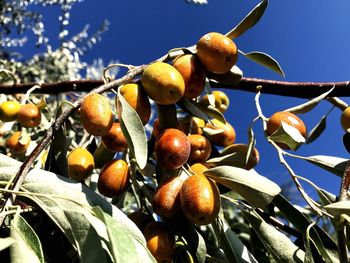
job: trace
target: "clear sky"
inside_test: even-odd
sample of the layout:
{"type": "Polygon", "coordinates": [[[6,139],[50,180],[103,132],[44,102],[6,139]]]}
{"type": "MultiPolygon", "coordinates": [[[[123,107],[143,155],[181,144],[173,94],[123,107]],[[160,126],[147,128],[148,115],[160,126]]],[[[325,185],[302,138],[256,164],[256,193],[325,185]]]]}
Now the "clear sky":
{"type": "MultiPolygon", "coordinates": [[[[110,30],[103,35],[103,41],[99,43],[83,58],[89,62],[96,58],[103,58],[106,63],[112,60],[118,60],[122,63],[137,65],[147,63],[161,56],[172,48],[192,45],[204,34],[211,31],[225,33],[238,23],[259,1],[210,0],[208,5],[187,4],[184,0],[120,1],[101,0],[97,1],[86,0],[75,5],[71,14],[71,23],[68,28],[71,35],[78,33],[86,23],[91,24],[91,33],[98,27],[106,17],[111,23],[110,30]]],[[[332,1],[318,0],[308,0],[279,1],[275,0],[270,2],[263,18],[256,26],[235,41],[239,49],[246,52],[257,50],[265,52],[277,59],[285,72],[287,81],[340,81],[350,79],[350,68],[348,63],[350,55],[350,33],[349,20],[350,2],[345,0],[332,1]]],[[[301,155],[332,155],[347,158],[348,154],[342,144],[343,131],[340,124],[340,111],[336,109],[329,115],[326,130],[318,140],[309,145],[302,146],[297,153],[301,155]]],[[[247,131],[249,123],[256,115],[254,100],[254,94],[240,91],[227,91],[231,100],[231,109],[225,115],[228,121],[235,127],[237,134],[237,142],[247,142],[247,131]]],[[[276,152],[264,139],[260,122],[254,127],[257,138],[257,146],[261,155],[261,162],[256,169],[261,174],[279,183],[286,181],[290,176],[279,163],[276,152]]],[[[303,161],[288,159],[297,173],[313,181],[327,190],[337,194],[340,183],[339,178],[312,165],[303,161]]],[[[268,116],[273,113],[306,101],[301,99],[293,99],[269,95],[262,95],[263,112],[268,116]]],[[[282,80],[279,75],[253,63],[241,56],[237,64],[243,71],[245,76],[282,80]]],[[[59,30],[57,19],[59,13],[57,9],[49,7],[45,9],[47,24],[46,33],[53,41],[59,30]]],[[[310,130],[331,107],[329,103],[323,102],[314,111],[301,116],[310,130]]],[[[307,188],[309,193],[313,195],[312,189],[307,188]]],[[[348,102],[349,98],[343,98],[348,102]]]]}

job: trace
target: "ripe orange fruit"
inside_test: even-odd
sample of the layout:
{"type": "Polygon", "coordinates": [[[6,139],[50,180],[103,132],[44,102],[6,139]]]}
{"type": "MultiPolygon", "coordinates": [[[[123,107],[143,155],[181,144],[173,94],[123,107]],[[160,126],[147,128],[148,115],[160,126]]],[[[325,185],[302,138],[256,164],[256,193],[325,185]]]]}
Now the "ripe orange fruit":
{"type": "Polygon", "coordinates": [[[68,166],[68,174],[71,179],[78,181],[83,181],[91,175],[95,166],[94,161],[93,155],[87,150],[79,147],[71,151],[67,158],[68,166]]]}
{"type": "Polygon", "coordinates": [[[90,134],[96,136],[101,136],[106,135],[112,126],[113,120],[113,116],[109,102],[106,98],[99,94],[94,93],[86,96],[83,100],[80,110],[80,115],[82,124],[85,130],[90,134]]]}
{"type": "Polygon", "coordinates": [[[185,163],[186,163],[189,157],[191,149],[190,142],[187,136],[180,130],[172,128],[169,128],[162,132],[159,136],[155,144],[154,150],[158,163],[167,169],[177,169],[181,167],[185,163]]]}
{"type": "Polygon", "coordinates": [[[4,122],[8,122],[15,121],[17,117],[17,115],[20,110],[21,106],[19,102],[15,101],[5,101],[7,102],[3,102],[0,106],[0,120],[4,122]]]}
{"type": "Polygon", "coordinates": [[[126,139],[121,129],[120,124],[119,122],[114,122],[111,128],[106,135],[102,136],[101,139],[105,147],[111,151],[116,152],[120,152],[125,150],[129,147],[128,146],[126,139]]]}
{"type": "Polygon", "coordinates": [[[210,142],[207,138],[202,135],[196,134],[192,134],[188,136],[191,146],[191,152],[188,160],[191,162],[202,162],[208,159],[211,153],[212,149],[212,147],[210,142]]]}
{"type": "Polygon", "coordinates": [[[207,164],[201,163],[195,163],[191,165],[190,168],[193,174],[203,174],[203,172],[209,169],[206,165],[207,164]]]}
{"type": "Polygon", "coordinates": [[[179,194],[181,187],[183,183],[186,178],[178,176],[172,176],[164,179],[161,183],[156,189],[153,195],[153,202],[152,204],[154,212],[159,215],[164,217],[171,218],[181,210],[180,200],[180,196],[179,194]]]}
{"type": "Polygon", "coordinates": [[[275,131],[279,129],[282,121],[287,124],[294,127],[295,128],[300,132],[302,136],[306,138],[307,134],[306,127],[302,120],[299,117],[292,113],[284,111],[280,111],[273,114],[269,119],[267,123],[267,126],[266,133],[268,136],[272,135],[275,131]]]}
{"type": "Polygon", "coordinates": [[[208,33],[201,37],[196,46],[197,52],[199,59],[206,69],[211,72],[219,74],[222,74],[227,72],[236,64],[238,55],[236,46],[234,42],[226,36],[216,32],[208,33]]]}
{"type": "Polygon", "coordinates": [[[347,131],[350,127],[350,106],[348,107],[342,112],[341,117],[341,124],[344,130],[347,131]]]}
{"type": "Polygon", "coordinates": [[[236,138],[236,133],[234,128],[228,122],[224,123],[223,123],[216,119],[213,119],[212,122],[214,124],[207,123],[205,126],[214,130],[224,129],[222,130],[224,131],[216,134],[206,134],[207,138],[213,143],[218,146],[226,147],[234,143],[236,138]]]}
{"type": "Polygon", "coordinates": [[[238,144],[234,144],[227,147],[221,152],[221,156],[227,155],[230,154],[235,154],[235,157],[237,157],[237,163],[235,163],[235,166],[249,170],[256,166],[260,159],[258,150],[254,147],[252,150],[247,163],[245,163],[246,158],[248,150],[248,145],[246,144],[240,144],[236,143],[238,144]]]}
{"type": "Polygon", "coordinates": [[[169,230],[165,223],[161,222],[151,222],[145,227],[144,231],[144,235],[147,243],[147,247],[158,263],[171,263],[172,261],[175,249],[175,237],[173,233],[169,230]]]}
{"type": "Polygon", "coordinates": [[[180,100],[183,96],[185,91],[185,84],[183,78],[179,72],[172,66],[166,63],[162,62],[156,62],[146,67],[141,77],[141,82],[148,96],[158,104],[167,105],[173,104],[180,100]]]}
{"type": "Polygon", "coordinates": [[[18,154],[25,153],[31,141],[29,134],[22,134],[22,132],[20,131],[18,131],[14,133],[7,139],[6,144],[12,154],[18,154]]]}
{"type": "Polygon", "coordinates": [[[184,98],[194,98],[200,95],[204,89],[205,83],[205,70],[204,68],[198,59],[196,55],[190,54],[186,54],[176,58],[173,63],[174,68],[175,68],[179,71],[183,78],[185,83],[185,89],[184,98]]]}
{"type": "Polygon", "coordinates": [[[128,165],[124,160],[118,160],[114,159],[106,163],[102,169],[99,176],[97,185],[100,193],[107,197],[116,197],[124,192],[128,188],[129,184],[130,175],[128,165]]]}
{"type": "Polygon", "coordinates": [[[38,126],[41,122],[41,111],[33,104],[23,104],[25,105],[21,105],[19,112],[17,114],[17,121],[25,127],[33,127],[31,128],[38,126]]]}
{"type": "Polygon", "coordinates": [[[198,225],[205,225],[211,223],[217,216],[220,210],[220,194],[215,182],[208,178],[202,174],[197,174],[189,177],[183,184],[180,191],[180,195],[181,205],[183,213],[188,219],[191,222],[198,225]]]}
{"type": "MultiPolygon", "coordinates": [[[[121,86],[119,89],[120,94],[122,95],[129,104],[138,114],[143,124],[144,125],[148,123],[151,113],[151,108],[149,100],[141,84],[137,83],[131,83],[121,86]]],[[[116,98],[116,106],[117,104],[117,96],[116,98]]]]}
{"type": "MultiPolygon", "coordinates": [[[[217,90],[216,90],[211,93],[214,95],[215,101],[215,108],[216,108],[222,113],[223,113],[228,109],[229,105],[229,100],[228,96],[224,92],[217,90]]],[[[206,106],[210,105],[207,93],[206,95],[205,94],[201,99],[201,103],[202,103],[206,106]]]]}

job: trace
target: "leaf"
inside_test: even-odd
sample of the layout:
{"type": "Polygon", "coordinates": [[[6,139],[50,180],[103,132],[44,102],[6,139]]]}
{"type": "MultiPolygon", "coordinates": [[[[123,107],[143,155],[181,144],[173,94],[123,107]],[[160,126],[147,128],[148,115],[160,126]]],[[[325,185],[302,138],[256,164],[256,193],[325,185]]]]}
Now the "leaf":
{"type": "Polygon", "coordinates": [[[177,104],[185,111],[192,115],[192,116],[197,117],[206,121],[206,122],[210,121],[211,117],[217,119],[222,122],[226,124],[226,121],[223,115],[219,110],[212,106],[211,105],[205,106],[201,104],[191,100],[187,99],[181,99],[177,104]]]}
{"type": "Polygon", "coordinates": [[[336,202],[337,197],[333,194],[328,192],[325,190],[321,188],[317,188],[317,192],[323,205],[326,205],[336,202]]]}
{"type": "Polygon", "coordinates": [[[285,75],[281,67],[277,61],[274,58],[267,54],[262,52],[256,51],[251,52],[249,53],[245,53],[241,51],[239,52],[247,58],[277,73],[284,77],[285,77],[285,75]]]}
{"type": "MultiPolygon", "coordinates": [[[[307,229],[311,222],[307,217],[294,206],[286,199],[282,195],[278,195],[273,201],[273,203],[281,212],[287,220],[297,228],[297,229],[305,238],[307,229]]],[[[317,224],[310,229],[310,235],[316,248],[321,256],[325,259],[332,260],[326,262],[339,262],[337,252],[337,245],[328,234],[321,228],[317,224]]]]}
{"type": "Polygon", "coordinates": [[[215,168],[211,168],[203,173],[217,182],[233,190],[243,197],[249,204],[255,207],[264,208],[271,203],[274,197],[279,194],[281,190],[279,186],[265,177],[261,176],[253,170],[247,170],[235,167],[227,166],[220,166],[215,168]]]}
{"type": "MultiPolygon", "coordinates": [[[[133,243],[137,242],[141,244],[136,251],[131,248],[128,249],[129,257],[121,262],[129,262],[136,254],[145,255],[146,243],[143,235],[134,223],[121,211],[87,187],[71,180],[49,172],[38,169],[34,169],[29,172],[21,189],[27,192],[25,197],[33,201],[39,208],[43,210],[65,235],[77,252],[81,262],[110,262],[108,256],[112,253],[107,249],[110,243],[105,224],[92,213],[92,207],[99,206],[106,213],[112,216],[116,224],[118,224],[123,231],[119,232],[120,236],[126,235],[133,239],[133,243]],[[30,193],[36,193],[41,195],[33,195],[30,193]]],[[[0,163],[0,181],[9,181],[18,170],[20,163],[16,162],[17,166],[8,166],[4,163],[0,163]]],[[[10,158],[0,154],[0,160],[6,160],[10,158]]],[[[116,244],[123,250],[123,244],[116,244]]],[[[148,262],[155,262],[153,261],[147,261],[144,256],[143,261],[148,262]]]]}
{"type": "Polygon", "coordinates": [[[301,134],[298,129],[282,121],[281,122],[281,126],[270,136],[269,137],[272,141],[277,142],[279,142],[288,145],[288,147],[292,150],[297,150],[305,141],[305,139],[301,134]]]}
{"type": "Polygon", "coordinates": [[[2,251],[14,244],[17,241],[14,238],[10,237],[6,237],[4,238],[0,238],[0,251],[2,251]]]}
{"type": "Polygon", "coordinates": [[[307,102],[297,106],[284,110],[285,111],[290,112],[296,114],[303,114],[308,112],[315,108],[320,102],[324,99],[334,90],[335,86],[333,86],[330,90],[322,94],[317,97],[312,99],[307,102]]]}
{"type": "Polygon", "coordinates": [[[312,238],[310,236],[310,230],[313,225],[315,225],[315,222],[309,225],[306,232],[305,247],[305,258],[304,263],[314,263],[313,255],[312,250],[311,243],[312,238]]]}
{"type": "Polygon", "coordinates": [[[287,236],[280,232],[274,227],[265,222],[254,210],[246,211],[243,210],[243,215],[249,222],[263,244],[268,251],[273,255],[274,259],[278,262],[298,262],[302,263],[305,256],[305,252],[295,245],[287,236]]]}
{"type": "Polygon", "coordinates": [[[226,34],[227,37],[232,39],[236,38],[244,33],[249,29],[253,27],[260,19],[263,15],[265,11],[268,4],[268,0],[263,0],[256,6],[250,12],[237,26],[227,33],[226,34]]]}
{"type": "Polygon", "coordinates": [[[340,201],[324,206],[324,208],[325,210],[336,218],[338,218],[343,214],[350,216],[350,201],[340,201]]]}
{"type": "Polygon", "coordinates": [[[215,129],[208,127],[203,127],[202,130],[205,135],[207,135],[211,136],[219,134],[224,132],[225,130],[220,128],[216,129],[215,129]]]}
{"type": "Polygon", "coordinates": [[[325,130],[326,126],[326,115],[321,118],[321,119],[317,124],[310,132],[307,137],[306,142],[308,144],[312,142],[318,138],[322,133],[325,130]]]}
{"type": "Polygon", "coordinates": [[[290,156],[301,159],[305,160],[315,165],[332,173],[338,176],[342,177],[346,166],[349,159],[348,159],[332,156],[319,155],[311,156],[306,157],[292,154],[287,154],[290,156]]]}
{"type": "Polygon", "coordinates": [[[121,128],[126,139],[130,150],[132,154],[135,158],[140,168],[142,169],[146,166],[147,162],[147,139],[144,127],[138,114],[137,113],[122,96],[118,94],[118,115],[120,120],[121,128]]]}
{"type": "Polygon", "coordinates": [[[216,236],[219,242],[220,248],[222,248],[226,256],[231,262],[246,263],[256,263],[258,262],[239,238],[230,228],[225,220],[220,215],[220,218],[214,221],[213,226],[216,236]]]}
{"type": "Polygon", "coordinates": [[[208,78],[210,82],[219,83],[223,85],[230,85],[237,84],[241,81],[243,77],[243,73],[241,69],[238,66],[234,65],[230,70],[229,72],[222,74],[216,74],[208,71],[206,77],[208,78]]]}
{"type": "Polygon", "coordinates": [[[156,262],[156,261],[145,246],[137,240],[128,235],[123,234],[124,230],[122,226],[116,223],[115,219],[114,219],[109,215],[105,213],[102,209],[98,207],[94,207],[93,210],[95,214],[104,224],[107,229],[108,236],[110,240],[108,244],[109,250],[113,257],[114,262],[142,262],[146,260],[146,262],[156,262]],[[131,255],[129,251],[135,251],[136,254],[131,255]]]}
{"type": "Polygon", "coordinates": [[[252,128],[250,128],[248,132],[249,143],[248,144],[248,149],[246,154],[245,165],[244,165],[245,167],[248,163],[248,162],[253,150],[254,150],[256,142],[256,140],[254,132],[252,128]]]}
{"type": "Polygon", "coordinates": [[[11,262],[15,263],[36,262],[45,262],[43,254],[42,247],[40,241],[38,237],[32,228],[20,214],[16,214],[11,222],[10,233],[11,237],[16,241],[10,248],[11,262]]]}

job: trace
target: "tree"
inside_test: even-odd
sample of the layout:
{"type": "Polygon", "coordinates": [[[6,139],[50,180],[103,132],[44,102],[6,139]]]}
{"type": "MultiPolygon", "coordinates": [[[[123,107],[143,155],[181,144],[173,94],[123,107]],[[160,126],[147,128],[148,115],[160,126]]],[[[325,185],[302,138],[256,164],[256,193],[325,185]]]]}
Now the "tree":
{"type": "MultiPolygon", "coordinates": [[[[57,4],[62,8],[61,45],[57,50],[47,52],[28,61],[19,61],[12,52],[2,49],[2,89],[9,100],[21,98],[22,105],[30,100],[43,112],[40,127],[28,127],[17,120],[3,125],[7,135],[11,129],[21,131],[20,144],[25,146],[29,135],[34,142],[26,154],[11,153],[9,145],[3,147],[3,152],[24,162],[18,162],[5,155],[1,155],[2,201],[2,255],[21,262],[31,259],[42,261],[142,261],[154,261],[152,254],[152,234],[156,233],[170,240],[162,252],[174,246],[171,242],[174,233],[177,241],[174,252],[153,254],[159,260],[174,253],[174,261],[251,262],[302,262],[347,262],[347,212],[348,168],[346,159],[323,156],[302,157],[284,148],[296,150],[305,142],[312,143],[325,129],[325,115],[305,139],[299,129],[284,123],[277,131],[269,132],[270,118],[265,117],[259,98],[265,93],[314,98],[310,101],[284,111],[298,114],[313,110],[322,100],[327,100],[343,111],[347,104],[334,96],[346,95],[347,82],[335,83],[292,83],[242,77],[242,71],[235,65],[226,73],[204,72],[207,79],[207,101],[183,98],[175,104],[164,105],[160,100],[156,106],[160,131],[169,128],[178,128],[178,117],[186,117],[192,127],[198,124],[200,132],[211,140],[212,153],[206,164],[211,168],[202,173],[220,185],[222,214],[216,215],[218,201],[214,201],[214,215],[204,227],[198,227],[207,215],[194,219],[199,213],[189,217],[194,207],[184,208],[190,202],[203,199],[187,198],[185,193],[181,195],[181,205],[184,212],[170,217],[157,209],[154,203],[161,185],[171,185],[165,190],[165,196],[175,189],[171,184],[174,178],[191,178],[200,184],[204,181],[205,189],[214,189],[213,182],[193,175],[195,168],[182,163],[179,167],[167,167],[164,152],[160,152],[162,140],[143,128],[141,113],[134,110],[119,86],[141,79],[142,85],[148,95],[146,77],[152,77],[150,66],[154,63],[138,66],[112,64],[103,70],[103,80],[83,80],[81,76],[82,69],[92,72],[99,72],[97,68],[80,61],[80,55],[90,46],[98,39],[105,26],[91,38],[87,38],[87,29],[67,41],[66,28],[70,10],[75,1],[37,1],[36,4],[57,4]],[[256,93],[255,100],[258,114],[249,128],[250,140],[242,152],[233,150],[232,146],[214,146],[213,136],[222,134],[222,127],[211,119],[225,120],[225,115],[215,107],[215,95],[211,93],[211,87],[240,89],[256,93]],[[91,94],[104,94],[114,103],[113,89],[117,95],[117,110],[120,127],[128,145],[122,154],[115,154],[106,149],[110,143],[105,143],[97,136],[93,136],[83,130],[84,119],[77,112],[91,94]],[[115,165],[111,158],[127,160],[131,185],[122,195],[104,194],[112,199],[102,198],[97,191],[94,178],[77,183],[78,178],[68,179],[70,162],[68,152],[77,146],[88,149],[94,155],[95,173],[101,172],[99,178],[108,178],[106,164],[115,165]],[[279,185],[247,167],[255,146],[254,128],[261,122],[268,142],[273,146],[306,205],[300,209],[284,196],[279,185]],[[343,178],[339,198],[320,188],[311,181],[296,174],[287,161],[286,156],[306,160],[343,178]],[[127,67],[128,73],[116,80],[110,73],[110,68],[127,67]],[[319,200],[311,197],[300,182],[309,183],[318,192],[319,200]],[[132,221],[125,216],[136,209],[142,211],[134,221],[143,232],[144,237],[132,221]],[[155,219],[166,222],[154,231],[154,211],[163,216],[155,219]],[[72,90],[89,92],[76,97],[72,90]],[[312,90],[306,94],[299,89],[306,87],[312,90]],[[201,120],[208,125],[201,126],[201,120]]],[[[25,12],[28,4],[3,1],[3,27],[8,30],[2,36],[3,45],[19,45],[23,43],[22,33],[28,29],[34,31],[38,37],[38,44],[48,44],[42,33],[39,14],[25,12]],[[7,37],[13,29],[18,30],[20,38],[7,37]]],[[[227,33],[227,37],[234,39],[255,25],[264,13],[268,2],[263,0],[235,27],[227,33]]],[[[283,75],[281,67],[272,57],[260,52],[240,53],[242,55],[283,75]]],[[[181,54],[196,54],[199,48],[191,47],[171,50],[156,61],[169,63],[181,54]]],[[[194,186],[186,180],[188,187],[190,193],[194,186]]],[[[187,147],[179,147],[174,153],[182,151],[187,147]]],[[[125,171],[122,164],[116,173],[125,171]]],[[[98,109],[90,104],[86,110],[98,109]]],[[[157,72],[166,67],[158,64],[157,72]]],[[[348,133],[343,138],[347,146],[348,133]]],[[[89,113],[84,118],[91,121],[89,113]]],[[[125,92],[136,86],[130,85],[125,92]]]]}

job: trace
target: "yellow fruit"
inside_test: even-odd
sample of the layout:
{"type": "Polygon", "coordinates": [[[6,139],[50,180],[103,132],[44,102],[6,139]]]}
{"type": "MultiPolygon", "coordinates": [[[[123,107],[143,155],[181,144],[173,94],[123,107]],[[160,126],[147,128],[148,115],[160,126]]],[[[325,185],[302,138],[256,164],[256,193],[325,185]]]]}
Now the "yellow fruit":
{"type": "Polygon", "coordinates": [[[70,152],[70,153],[67,158],[68,166],[68,174],[71,179],[78,181],[83,181],[91,175],[93,171],[94,167],[94,160],[93,156],[90,152],[83,148],[79,147],[70,152]]]}
{"type": "Polygon", "coordinates": [[[5,101],[7,102],[3,102],[0,106],[0,120],[4,122],[8,122],[15,121],[17,117],[17,115],[20,110],[21,106],[19,102],[15,101],[5,101]]]}
{"type": "Polygon", "coordinates": [[[17,119],[19,123],[23,125],[25,127],[33,127],[31,128],[38,126],[41,122],[41,111],[35,105],[31,104],[23,104],[25,105],[21,105],[20,110],[17,115],[17,119]]]}
{"type": "Polygon", "coordinates": [[[220,194],[215,182],[208,178],[202,174],[197,174],[191,176],[184,182],[180,191],[180,195],[181,205],[183,213],[188,219],[191,222],[198,225],[205,225],[210,223],[214,221],[218,214],[220,210],[220,194]]]}
{"type": "Polygon", "coordinates": [[[269,119],[267,123],[266,133],[268,136],[272,135],[275,131],[279,129],[282,121],[287,124],[297,129],[304,138],[306,138],[307,134],[306,126],[300,118],[294,114],[289,112],[284,111],[280,111],[273,114],[269,119]]]}
{"type": "Polygon", "coordinates": [[[348,107],[342,112],[341,117],[341,124],[344,130],[347,131],[350,127],[350,106],[348,107]]]}
{"type": "Polygon", "coordinates": [[[209,169],[206,165],[207,164],[201,163],[195,163],[190,166],[191,173],[192,172],[194,174],[203,174],[203,172],[209,169]]]}
{"type": "MultiPolygon", "coordinates": [[[[130,83],[124,85],[120,87],[119,91],[120,93],[134,110],[137,112],[144,126],[147,122],[148,123],[151,113],[151,108],[149,100],[143,88],[140,84],[134,83],[130,83]]],[[[116,98],[116,106],[117,104],[117,96],[116,98]]]]}
{"type": "Polygon", "coordinates": [[[10,152],[14,154],[18,154],[25,153],[31,141],[31,139],[29,135],[27,134],[22,134],[22,132],[18,131],[14,133],[7,139],[6,144],[6,146],[9,148],[10,152]]]}
{"type": "MultiPolygon", "coordinates": [[[[229,105],[229,100],[228,96],[224,92],[216,90],[211,93],[214,95],[215,101],[215,108],[216,108],[222,113],[223,113],[228,109],[229,105]]],[[[202,97],[201,102],[202,103],[207,106],[210,105],[208,97],[208,95],[207,94],[202,97]]]]}
{"type": "Polygon", "coordinates": [[[232,40],[225,36],[219,33],[212,32],[206,34],[198,41],[196,46],[197,52],[199,59],[206,69],[211,72],[219,74],[222,74],[227,72],[236,64],[238,55],[237,48],[235,44],[232,40]]]}
{"type": "Polygon", "coordinates": [[[159,104],[166,105],[174,104],[182,98],[184,94],[185,90],[185,84],[183,78],[179,72],[172,66],[166,63],[162,62],[156,62],[148,66],[147,66],[142,75],[141,80],[144,89],[150,98],[159,104]]]}
{"type": "Polygon", "coordinates": [[[101,95],[93,93],[86,96],[83,100],[80,110],[81,122],[86,131],[92,135],[97,136],[101,136],[106,135],[112,126],[113,122],[113,116],[110,105],[107,99],[101,95]]]}
{"type": "Polygon", "coordinates": [[[216,119],[212,120],[213,125],[209,123],[206,124],[206,127],[215,130],[222,130],[224,131],[216,134],[207,134],[207,138],[214,144],[216,145],[225,147],[230,145],[234,143],[236,138],[236,133],[234,128],[228,122],[224,123],[223,123],[216,119]]]}

